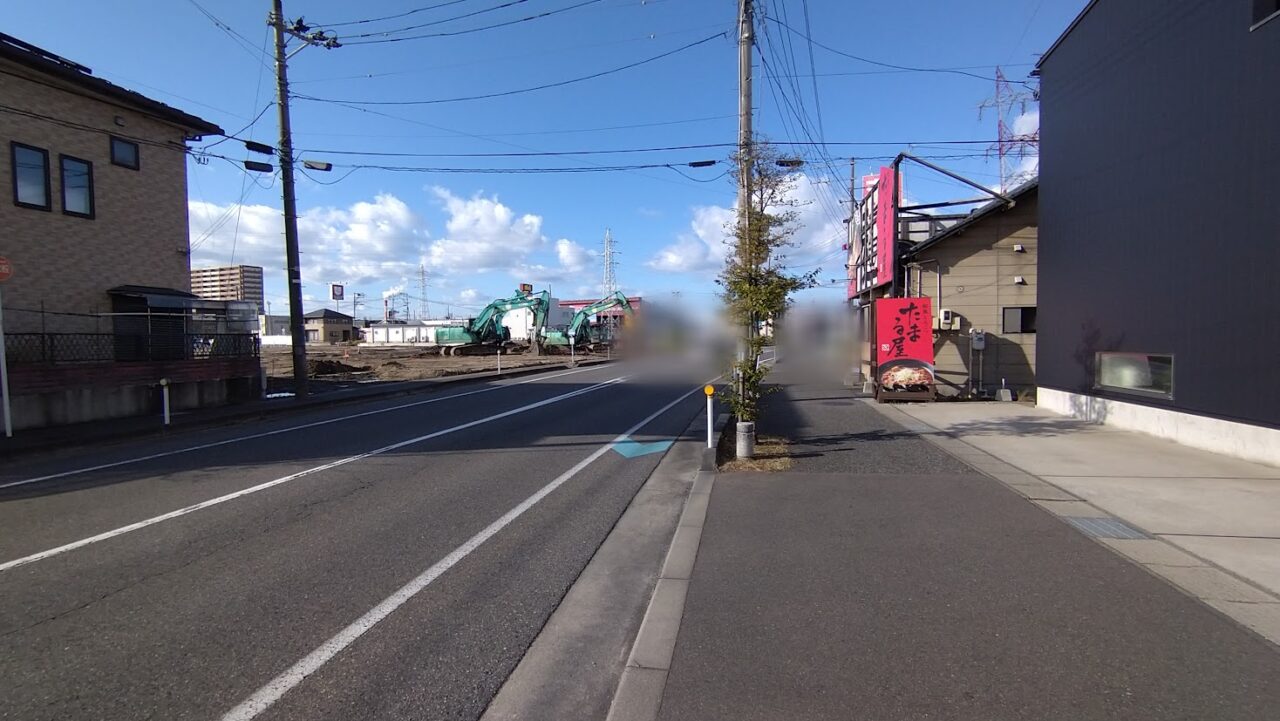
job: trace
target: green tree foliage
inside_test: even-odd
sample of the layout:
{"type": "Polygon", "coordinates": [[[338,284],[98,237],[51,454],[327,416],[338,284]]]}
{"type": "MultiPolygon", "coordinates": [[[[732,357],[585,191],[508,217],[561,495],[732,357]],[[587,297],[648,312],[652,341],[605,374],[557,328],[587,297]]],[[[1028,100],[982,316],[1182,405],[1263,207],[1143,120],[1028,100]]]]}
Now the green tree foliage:
{"type": "Polygon", "coordinates": [[[758,420],[762,382],[769,369],[759,367],[759,358],[767,339],[758,331],[762,322],[774,327],[781,322],[793,293],[814,284],[816,271],[801,276],[787,273],[784,250],[792,246],[797,227],[799,202],[792,196],[796,181],[793,172],[774,146],[757,142],[747,152],[734,155],[732,175],[741,188],[745,179],[747,203],[745,208],[738,208],[735,219],[725,227],[734,243],[717,282],[730,319],[742,329],[745,356],[733,364],[735,382],[727,399],[738,421],[758,420]]]}

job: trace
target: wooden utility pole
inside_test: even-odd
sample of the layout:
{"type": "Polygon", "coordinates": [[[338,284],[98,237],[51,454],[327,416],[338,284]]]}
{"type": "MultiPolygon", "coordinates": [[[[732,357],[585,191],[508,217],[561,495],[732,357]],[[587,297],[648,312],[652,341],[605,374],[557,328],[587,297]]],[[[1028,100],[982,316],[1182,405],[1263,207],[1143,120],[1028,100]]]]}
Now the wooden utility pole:
{"type": "MultiPolygon", "coordinates": [[[[756,262],[751,251],[750,224],[751,180],[753,172],[753,158],[752,91],[753,87],[752,56],[754,41],[754,21],[753,0],[739,0],[739,138],[738,143],[740,180],[738,191],[738,204],[741,215],[739,245],[739,261],[748,264],[756,262]]],[[[747,318],[743,336],[743,347],[739,361],[755,360],[750,344],[756,332],[754,312],[747,318]]],[[[747,392],[745,383],[739,374],[737,381],[739,399],[747,392]]],[[[754,269],[749,267],[749,272],[754,273],[754,269]]]]}
{"type": "Polygon", "coordinates": [[[290,313],[290,328],[295,399],[308,395],[308,373],[305,344],[306,340],[297,220],[294,173],[294,157],[292,143],[287,72],[287,62],[290,56],[286,52],[288,37],[296,38],[303,43],[297,50],[312,45],[334,48],[341,46],[336,39],[322,31],[311,31],[300,19],[292,23],[285,23],[281,0],[272,0],[272,10],[266,23],[274,29],[274,53],[277,85],[277,105],[279,120],[279,137],[278,158],[280,162],[286,258],[287,290],[290,313]]]}

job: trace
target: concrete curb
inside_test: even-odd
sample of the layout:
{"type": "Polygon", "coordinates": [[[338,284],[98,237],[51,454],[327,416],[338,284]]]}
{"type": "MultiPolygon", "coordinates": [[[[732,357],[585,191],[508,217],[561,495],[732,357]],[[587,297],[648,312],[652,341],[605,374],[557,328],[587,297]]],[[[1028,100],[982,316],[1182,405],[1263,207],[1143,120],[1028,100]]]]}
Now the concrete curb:
{"type": "MultiPolygon", "coordinates": [[[[622,664],[633,644],[632,636],[643,626],[650,589],[661,596],[683,595],[683,588],[655,578],[664,558],[669,566],[673,547],[684,548],[685,578],[691,570],[697,540],[680,524],[705,446],[705,415],[700,409],[650,474],[571,587],[484,712],[481,721],[559,721],[566,718],[599,718],[605,715],[626,667],[622,664]]],[[[659,646],[651,652],[661,654],[659,646]]]]}
{"type": "MultiPolygon", "coordinates": [[[[715,449],[704,449],[703,466],[696,476],[639,631],[634,642],[607,717],[607,721],[654,721],[658,716],[682,618],[688,588],[691,580],[715,478],[715,449]],[[707,451],[710,451],[711,469],[706,468],[707,451]]],[[[729,414],[719,414],[713,436],[719,437],[727,424],[729,414]]]]}
{"type": "MultiPolygon", "coordinates": [[[[716,462],[717,454],[717,447],[703,448],[700,467],[700,471],[717,471],[717,466],[716,462]]],[[[730,414],[726,413],[719,413],[714,421],[713,436],[718,443],[723,433],[724,428],[729,420],[730,414]]]]}
{"type": "Polygon", "coordinates": [[[1273,644],[1280,646],[1280,598],[1254,583],[1176,546],[1130,522],[1108,512],[1046,480],[1018,468],[946,432],[893,407],[871,401],[864,401],[892,421],[919,435],[937,447],[1003,484],[1039,507],[1128,560],[1256,633],[1273,644]]]}
{"type": "MultiPolygon", "coordinates": [[[[135,421],[137,417],[118,419],[123,422],[88,438],[78,437],[72,441],[54,436],[33,441],[24,441],[19,430],[14,441],[0,438],[0,450],[7,459],[56,450],[83,449],[122,441],[177,434],[188,431],[263,419],[296,412],[302,412],[365,401],[386,399],[428,392],[451,384],[517,377],[561,370],[572,367],[587,367],[615,362],[620,359],[594,359],[579,362],[572,366],[568,363],[530,366],[501,371],[485,371],[420,380],[400,381],[353,392],[335,391],[314,396],[303,401],[293,402],[283,400],[277,403],[256,400],[251,407],[230,405],[199,412],[175,415],[168,429],[161,425],[139,428],[129,427],[128,422],[135,421]]],[[[68,431],[75,431],[76,426],[65,426],[68,431]]]]}

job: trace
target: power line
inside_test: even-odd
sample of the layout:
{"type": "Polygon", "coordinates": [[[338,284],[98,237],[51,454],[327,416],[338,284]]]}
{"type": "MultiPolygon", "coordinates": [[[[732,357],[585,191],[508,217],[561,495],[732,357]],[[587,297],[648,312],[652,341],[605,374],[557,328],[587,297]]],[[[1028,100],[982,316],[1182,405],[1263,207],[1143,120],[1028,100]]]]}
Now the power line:
{"type": "MultiPolygon", "coordinates": [[[[365,108],[344,103],[336,103],[337,106],[360,112],[379,116],[412,124],[450,132],[456,135],[485,141],[500,145],[536,152],[533,148],[527,146],[477,134],[447,128],[420,120],[391,114],[369,108],[365,108]]],[[[697,187],[672,179],[648,174],[638,171],[633,171],[639,176],[654,181],[680,185],[687,187],[697,187]]]]}
{"type": "Polygon", "coordinates": [[[602,38],[597,42],[569,45],[559,45],[550,49],[543,47],[536,51],[503,55],[488,55],[481,59],[458,62],[448,62],[429,65],[420,65],[416,64],[409,68],[380,72],[304,79],[295,81],[291,80],[291,85],[296,85],[345,80],[364,80],[406,75],[434,74],[440,70],[509,62],[532,57],[542,59],[549,57],[567,54],[572,51],[605,47],[614,48],[627,43],[644,42],[650,44],[658,38],[701,33],[711,29],[723,29],[726,23],[712,23],[666,31],[621,38],[602,38]]]}
{"type": "MultiPolygon", "coordinates": [[[[819,91],[817,80],[817,72],[813,44],[812,40],[806,37],[808,48],[808,56],[811,74],[812,87],[818,123],[819,139],[824,139],[825,133],[823,122],[819,91]]],[[[803,15],[806,31],[806,35],[811,37],[812,33],[811,29],[809,4],[808,0],[802,0],[803,15]]]]}
{"type": "Polygon", "coordinates": [[[416,8],[403,12],[392,15],[379,17],[332,23],[316,23],[315,26],[330,28],[366,24],[401,18],[415,14],[445,7],[458,4],[468,0],[448,0],[447,2],[416,8]]]}
{"type": "MultiPolygon", "coordinates": [[[[834,178],[831,161],[814,138],[803,110],[803,97],[798,84],[792,81],[793,88],[796,92],[798,108],[792,104],[787,95],[786,90],[778,80],[772,67],[765,56],[765,50],[757,42],[756,47],[767,78],[770,83],[770,90],[779,106],[785,105],[792,113],[801,132],[818,152],[809,156],[810,161],[815,154],[818,162],[827,166],[834,178]]],[[[836,197],[830,186],[820,178],[811,181],[815,197],[833,221],[838,221],[845,216],[842,210],[842,200],[836,197]]],[[[773,50],[773,40],[766,27],[764,34],[765,40],[776,60],[781,54],[773,50]]],[[[780,108],[779,116],[785,128],[789,125],[780,108]]],[[[795,131],[788,130],[792,137],[796,136],[795,131]]]]}
{"type": "MultiPolygon", "coordinates": [[[[735,113],[679,120],[629,124],[600,127],[503,133],[489,133],[482,137],[489,138],[535,136],[571,134],[575,135],[585,133],[667,126],[736,118],[735,113]]],[[[439,135],[397,135],[391,134],[375,135],[365,132],[363,133],[295,133],[295,135],[310,135],[322,137],[398,138],[454,138],[458,133],[439,135]]]]}
{"type": "MultiPolygon", "coordinates": [[[[651,163],[645,164],[616,165],[612,166],[604,165],[561,167],[468,168],[444,167],[400,166],[368,164],[342,165],[337,167],[381,170],[391,172],[412,172],[450,174],[542,174],[618,172],[648,169],[674,169],[681,166],[690,167],[689,163],[651,163]]],[[[717,165],[720,161],[700,161],[717,165]]]]}
{"type": "MultiPolygon", "coordinates": [[[[245,141],[237,136],[253,128],[263,115],[275,105],[274,100],[263,107],[248,124],[233,133],[224,134],[223,138],[201,149],[207,150],[231,139],[245,141]]],[[[255,101],[258,96],[259,91],[255,90],[255,101]]],[[[260,86],[261,73],[259,76],[259,90],[260,86]]]]}
{"type": "Polygon", "coordinates": [[[259,63],[265,65],[270,58],[264,51],[255,47],[253,43],[211,13],[194,0],[187,1],[222,31],[259,63]]]}
{"type": "Polygon", "coordinates": [[[816,46],[835,54],[858,61],[874,65],[903,71],[933,73],[947,73],[961,75],[993,83],[994,78],[980,75],[963,70],[947,68],[926,68],[907,66],[879,61],[845,52],[824,44],[814,39],[809,35],[793,28],[785,22],[774,17],[765,17],[767,21],[772,22],[795,34],[816,46]]]}
{"type": "Polygon", "coordinates": [[[721,32],[652,57],[607,70],[580,77],[532,87],[485,94],[442,99],[391,101],[372,101],[331,99],[299,94],[293,97],[311,101],[366,106],[403,106],[426,105],[487,99],[509,96],[569,85],[606,76],[644,65],[688,50],[716,39],[725,37],[727,33],[721,32]]]}
{"type": "Polygon", "coordinates": [[[350,35],[345,37],[352,40],[370,37],[385,37],[389,35],[434,26],[484,14],[527,2],[530,0],[510,0],[502,4],[451,17],[392,30],[376,31],[367,33],[350,35]]]}
{"type": "Polygon", "coordinates": [[[441,37],[451,37],[494,29],[531,21],[559,14],[603,1],[601,0],[585,0],[576,4],[562,8],[476,28],[391,38],[367,40],[355,40],[348,45],[363,45],[387,43],[441,37]]]}
{"type": "MultiPolygon", "coordinates": [[[[430,153],[313,149],[300,151],[320,155],[348,155],[378,157],[440,158],[539,157],[627,154],[735,148],[736,143],[705,143],[679,145],[632,148],[575,150],[477,153],[430,153]]],[[[771,141],[771,145],[810,147],[837,146],[922,146],[926,143],[857,141],[852,142],[791,141],[771,141]]],[[[989,145],[992,141],[984,140],[941,141],[937,144],[989,145]]]]}

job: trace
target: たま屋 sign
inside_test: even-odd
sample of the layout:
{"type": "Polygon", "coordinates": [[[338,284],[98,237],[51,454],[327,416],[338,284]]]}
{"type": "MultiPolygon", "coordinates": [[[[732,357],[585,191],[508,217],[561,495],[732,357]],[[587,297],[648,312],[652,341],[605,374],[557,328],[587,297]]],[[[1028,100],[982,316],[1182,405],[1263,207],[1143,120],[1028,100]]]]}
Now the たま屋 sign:
{"type": "Polygon", "coordinates": [[[931,299],[923,297],[911,298],[887,298],[874,300],[875,326],[875,355],[878,387],[890,390],[925,390],[934,383],[934,364],[931,299]]]}

